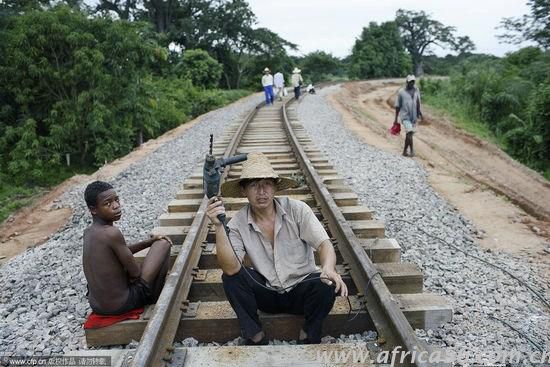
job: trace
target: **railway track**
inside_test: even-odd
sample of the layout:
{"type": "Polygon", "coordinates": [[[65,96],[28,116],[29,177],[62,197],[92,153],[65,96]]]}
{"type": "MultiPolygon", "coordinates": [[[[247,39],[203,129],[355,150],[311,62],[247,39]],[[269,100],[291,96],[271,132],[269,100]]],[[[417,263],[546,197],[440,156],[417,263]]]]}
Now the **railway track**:
{"type": "MultiPolygon", "coordinates": [[[[349,287],[353,321],[348,323],[350,310],[346,298],[338,297],[324,325],[323,334],[337,337],[342,334],[361,333],[366,330],[377,330],[379,337],[378,342],[384,350],[390,350],[398,346],[407,351],[429,352],[424,342],[415,336],[414,328],[434,328],[451,319],[453,312],[441,296],[424,293],[422,272],[415,264],[402,262],[398,242],[385,236],[384,223],[373,219],[372,210],[358,203],[358,197],[344,182],[326,157],[312,142],[295,116],[292,106],[285,103],[255,109],[240,123],[232,125],[224,135],[216,138],[213,154],[217,157],[260,151],[266,154],[278,175],[292,177],[303,183],[301,187],[277,193],[303,201],[310,205],[331,237],[338,257],[338,269],[349,287]]],[[[191,336],[201,342],[225,343],[239,336],[238,321],[226,299],[216,258],[214,230],[205,214],[206,202],[202,189],[202,164],[192,176],[183,183],[182,189],[168,206],[168,212],[162,215],[152,233],[167,235],[173,240],[170,271],[163,291],[156,305],[147,307],[140,319],[124,321],[105,328],[86,330],[87,345],[95,347],[125,344],[140,339],[138,350],[121,350],[116,359],[120,365],[147,366],[182,365],[226,366],[287,365],[314,364],[318,351],[342,350],[346,344],[331,344],[300,346],[293,345],[174,348],[174,342],[191,336]]],[[[289,340],[297,338],[302,322],[301,316],[260,314],[264,330],[270,339],[289,340]]],[[[224,198],[228,220],[247,202],[245,198],[224,198]]],[[[237,164],[227,169],[224,175],[230,179],[239,177],[243,165],[237,164]]],[[[431,364],[415,361],[414,365],[427,366],[431,364]]],[[[145,250],[135,256],[143,260],[145,250]]]]}

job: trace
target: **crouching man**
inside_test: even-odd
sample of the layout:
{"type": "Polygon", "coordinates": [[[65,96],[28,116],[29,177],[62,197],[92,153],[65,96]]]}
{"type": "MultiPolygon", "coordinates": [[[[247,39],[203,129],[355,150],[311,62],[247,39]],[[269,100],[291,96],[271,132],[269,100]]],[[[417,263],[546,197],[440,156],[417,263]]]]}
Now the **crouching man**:
{"type": "Polygon", "coordinates": [[[284,197],[273,198],[277,191],[296,186],[296,181],[279,177],[263,154],[251,153],[244,163],[240,179],[226,182],[222,186],[221,192],[223,197],[246,197],[249,201],[229,222],[230,233],[229,239],[217,216],[225,212],[222,201],[211,197],[207,210],[207,215],[216,227],[216,248],[218,261],[223,271],[222,279],[226,295],[239,320],[241,331],[247,345],[264,345],[268,342],[260,323],[257,310],[269,313],[285,313],[305,315],[305,321],[299,336],[299,343],[320,343],[323,322],[333,306],[336,294],[347,296],[347,288],[341,277],[335,270],[336,256],[328,235],[310,208],[305,203],[284,197]],[[313,250],[319,251],[321,268],[316,267],[313,250]],[[253,268],[243,268],[242,261],[246,254],[253,268]]]}
{"type": "Polygon", "coordinates": [[[119,197],[111,185],[105,182],[95,181],[88,185],[85,191],[85,200],[93,218],[93,223],[84,231],[83,242],[83,270],[88,283],[88,297],[91,308],[96,313],[102,315],[118,315],[156,302],[161,292],[168,269],[171,241],[165,237],[156,236],[144,241],[131,245],[127,245],[121,231],[112,224],[121,218],[122,213],[119,197]],[[135,260],[133,254],[146,248],[150,248],[141,266],[135,260]]]}

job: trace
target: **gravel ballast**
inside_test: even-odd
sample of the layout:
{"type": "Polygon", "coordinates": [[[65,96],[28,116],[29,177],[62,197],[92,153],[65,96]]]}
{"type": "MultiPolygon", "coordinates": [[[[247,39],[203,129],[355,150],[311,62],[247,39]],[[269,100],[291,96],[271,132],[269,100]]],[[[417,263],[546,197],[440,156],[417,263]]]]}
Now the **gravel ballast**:
{"type": "Polygon", "coordinates": [[[429,341],[432,345],[453,347],[467,352],[471,355],[479,355],[488,351],[518,351],[525,357],[538,350],[524,335],[550,354],[550,317],[548,308],[526,288],[501,271],[472,258],[420,232],[413,226],[394,219],[403,219],[414,223],[430,234],[437,237],[493,264],[497,264],[531,285],[548,300],[550,296],[548,284],[537,275],[549,270],[538,267],[526,258],[518,257],[505,253],[483,251],[475,241],[478,230],[430,186],[425,169],[413,159],[380,150],[361,142],[343,123],[341,114],[332,108],[325,96],[336,91],[339,86],[323,89],[316,95],[310,95],[303,99],[296,108],[298,117],[316,145],[325,153],[335,168],[358,195],[361,202],[375,211],[375,217],[386,221],[386,236],[397,239],[402,248],[403,261],[410,261],[419,265],[423,270],[425,291],[445,295],[454,310],[453,321],[436,330],[417,330],[417,335],[429,341]],[[520,332],[514,331],[499,320],[504,321],[520,332]]]}
{"type": "MultiPolygon", "coordinates": [[[[92,221],[84,202],[83,193],[86,184],[72,187],[56,205],[73,208],[74,213],[68,224],[54,235],[43,245],[28,250],[4,264],[0,269],[0,354],[27,355],[52,355],[85,348],[85,339],[82,324],[90,310],[86,297],[86,283],[81,264],[83,231],[92,221]]],[[[118,224],[128,243],[133,243],[147,238],[152,228],[158,223],[157,218],[166,211],[168,202],[174,199],[176,192],[181,189],[181,185],[203,159],[208,150],[209,134],[214,132],[215,138],[221,136],[220,132],[232,123],[239,120],[263,99],[260,95],[253,95],[238,103],[202,115],[197,123],[180,136],[166,143],[143,159],[135,163],[109,181],[114,187],[121,199],[123,215],[118,224]]]]}
{"type": "MultiPolygon", "coordinates": [[[[343,126],[341,115],[331,108],[324,96],[335,91],[337,86],[319,90],[318,95],[305,97],[297,107],[297,114],[314,141],[325,153],[364,203],[376,212],[377,218],[386,220],[387,236],[398,240],[403,249],[403,260],[417,263],[423,269],[425,290],[445,295],[454,308],[453,321],[437,330],[417,330],[417,334],[434,345],[461,348],[471,353],[479,353],[487,348],[494,350],[516,350],[526,355],[536,350],[525,338],[491,316],[507,322],[545,349],[549,349],[550,318],[542,303],[516,281],[503,273],[465,255],[419,232],[413,227],[391,220],[401,218],[415,223],[428,232],[492,263],[499,264],[531,284],[549,299],[548,284],[537,277],[535,265],[524,259],[501,253],[486,253],[474,242],[478,230],[430,187],[425,170],[415,160],[384,152],[363,143],[343,126]]],[[[81,264],[82,232],[92,221],[83,200],[84,184],[72,188],[57,205],[74,208],[74,215],[66,226],[55,234],[42,246],[30,249],[0,267],[0,354],[33,355],[56,354],[86,348],[82,323],[90,310],[85,296],[86,284],[81,264]]],[[[183,182],[203,159],[208,147],[208,135],[222,130],[257,104],[263,97],[255,95],[244,101],[204,115],[195,126],[122,172],[110,181],[122,199],[123,217],[118,224],[128,243],[139,241],[147,236],[183,182]]],[[[372,343],[376,335],[366,333],[336,339],[327,337],[324,342],[363,341],[372,343]]],[[[196,341],[188,340],[181,345],[196,345],[196,341]]]]}

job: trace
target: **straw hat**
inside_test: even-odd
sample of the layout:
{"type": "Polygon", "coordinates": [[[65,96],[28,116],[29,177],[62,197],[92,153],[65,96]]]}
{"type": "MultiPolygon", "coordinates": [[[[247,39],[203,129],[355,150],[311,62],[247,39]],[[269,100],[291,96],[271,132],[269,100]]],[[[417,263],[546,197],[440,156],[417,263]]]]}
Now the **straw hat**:
{"type": "Polygon", "coordinates": [[[279,176],[274,170],[269,162],[268,158],[263,153],[249,153],[247,159],[243,164],[241,178],[225,182],[221,187],[221,195],[224,197],[244,197],[241,190],[240,184],[241,180],[250,179],[256,179],[271,178],[275,179],[276,185],[276,191],[280,191],[289,188],[297,187],[298,183],[291,179],[279,176]]]}
{"type": "Polygon", "coordinates": [[[293,71],[293,73],[301,73],[301,70],[299,68],[295,67],[293,71]]]}

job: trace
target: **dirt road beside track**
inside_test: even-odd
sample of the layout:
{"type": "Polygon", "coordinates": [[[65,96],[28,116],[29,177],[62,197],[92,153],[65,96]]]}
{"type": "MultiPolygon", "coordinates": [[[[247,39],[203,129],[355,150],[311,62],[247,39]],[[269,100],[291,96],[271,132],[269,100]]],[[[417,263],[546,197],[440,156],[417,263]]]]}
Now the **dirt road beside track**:
{"type": "MultiPolygon", "coordinates": [[[[414,137],[416,157],[411,159],[419,160],[429,173],[430,180],[435,189],[484,232],[479,237],[480,244],[487,248],[506,251],[527,256],[538,262],[550,263],[550,199],[550,183],[540,175],[512,159],[497,147],[455,127],[449,119],[424,106],[423,113],[425,118],[414,137]]],[[[370,145],[398,154],[402,152],[404,137],[403,131],[400,137],[391,136],[388,131],[394,117],[393,101],[403,80],[379,80],[344,83],[337,93],[329,95],[329,100],[342,115],[347,126],[370,145]]]]}

